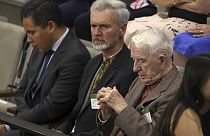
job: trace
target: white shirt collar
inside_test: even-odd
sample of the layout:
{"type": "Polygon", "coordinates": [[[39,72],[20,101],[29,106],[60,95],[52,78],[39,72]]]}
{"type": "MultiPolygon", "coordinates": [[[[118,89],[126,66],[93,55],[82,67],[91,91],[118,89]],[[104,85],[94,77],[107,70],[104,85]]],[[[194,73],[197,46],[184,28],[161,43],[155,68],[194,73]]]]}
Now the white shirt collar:
{"type": "Polygon", "coordinates": [[[63,40],[66,36],[69,31],[69,28],[67,28],[64,34],[56,41],[52,47],[52,49],[55,53],[56,51],[60,45],[63,40]]]}

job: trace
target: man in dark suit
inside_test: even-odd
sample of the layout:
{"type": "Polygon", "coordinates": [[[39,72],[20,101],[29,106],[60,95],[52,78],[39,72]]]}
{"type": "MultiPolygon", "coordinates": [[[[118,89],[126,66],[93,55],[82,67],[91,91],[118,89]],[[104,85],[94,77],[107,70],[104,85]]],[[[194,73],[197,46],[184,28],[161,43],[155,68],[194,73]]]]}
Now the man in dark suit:
{"type": "Polygon", "coordinates": [[[128,93],[124,99],[118,92],[119,88],[102,88],[98,93],[98,98],[100,105],[101,109],[97,117],[98,125],[100,129],[103,136],[115,136],[119,135],[122,136],[126,135],[131,136],[152,136],[154,128],[167,105],[177,91],[181,82],[182,78],[182,74],[178,70],[172,63],[172,55],[173,51],[172,44],[170,38],[166,34],[159,30],[155,29],[151,29],[135,34],[131,39],[131,56],[134,61],[134,71],[138,72],[138,76],[133,82],[128,93]]]}
{"type": "Polygon", "coordinates": [[[29,2],[21,14],[22,18],[23,26],[27,34],[27,40],[34,49],[31,56],[25,73],[17,90],[16,97],[15,96],[17,107],[17,117],[24,120],[41,125],[46,125],[50,128],[54,127],[66,119],[66,117],[72,110],[77,100],[77,95],[83,71],[86,64],[90,58],[90,54],[85,47],[73,33],[62,23],[62,15],[58,6],[54,2],[47,0],[35,0],[29,2]],[[52,52],[50,57],[48,52],[52,52]]]}
{"type": "Polygon", "coordinates": [[[115,86],[121,90],[121,95],[125,96],[130,85],[132,81],[137,75],[132,70],[133,62],[130,56],[130,52],[128,48],[124,45],[123,38],[126,28],[127,22],[129,17],[129,13],[124,3],[120,1],[114,0],[98,0],[93,3],[91,10],[91,14],[90,18],[91,22],[91,28],[93,47],[98,50],[103,52],[102,53],[90,60],[87,65],[83,74],[78,96],[78,101],[75,106],[70,117],[69,121],[60,128],[64,133],[73,133],[73,135],[84,136],[94,136],[99,134],[96,124],[97,101],[95,101],[94,96],[98,90],[105,86],[113,87],[115,86]]]}

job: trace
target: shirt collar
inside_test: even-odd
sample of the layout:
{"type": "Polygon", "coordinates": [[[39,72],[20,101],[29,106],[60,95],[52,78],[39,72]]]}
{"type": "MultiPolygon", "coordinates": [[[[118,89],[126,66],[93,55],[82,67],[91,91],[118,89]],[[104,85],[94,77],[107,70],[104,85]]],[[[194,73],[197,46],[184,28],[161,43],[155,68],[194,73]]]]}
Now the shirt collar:
{"type": "MultiPolygon", "coordinates": [[[[121,47],[117,52],[107,58],[108,59],[113,60],[117,54],[121,51],[123,47],[121,47]]],[[[106,61],[105,57],[104,59],[103,57],[103,61],[106,61]]]]}
{"type": "Polygon", "coordinates": [[[52,49],[55,53],[56,51],[60,45],[63,40],[66,36],[69,31],[69,28],[67,28],[64,34],[56,41],[52,47],[52,49]]]}

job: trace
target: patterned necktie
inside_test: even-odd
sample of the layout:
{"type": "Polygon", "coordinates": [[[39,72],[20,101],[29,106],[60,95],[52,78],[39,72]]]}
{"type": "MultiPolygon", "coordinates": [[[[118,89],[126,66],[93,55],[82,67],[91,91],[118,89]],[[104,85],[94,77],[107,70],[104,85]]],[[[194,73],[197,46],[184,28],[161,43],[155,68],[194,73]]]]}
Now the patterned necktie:
{"type": "Polygon", "coordinates": [[[92,88],[91,91],[92,89],[91,93],[95,93],[99,90],[96,90],[96,87],[97,85],[100,81],[105,72],[109,67],[112,61],[112,58],[109,58],[104,61],[103,62],[101,66],[96,74],[96,75],[93,82],[92,88]]]}
{"type": "Polygon", "coordinates": [[[32,100],[36,92],[36,91],[38,84],[39,81],[48,65],[49,61],[51,57],[54,52],[53,50],[50,50],[44,54],[44,60],[40,70],[36,76],[35,80],[29,92],[29,99],[32,100]]]}
{"type": "Polygon", "coordinates": [[[151,85],[147,85],[144,91],[140,100],[141,103],[152,91],[153,91],[156,86],[160,83],[161,79],[155,82],[155,83],[151,85]]]}

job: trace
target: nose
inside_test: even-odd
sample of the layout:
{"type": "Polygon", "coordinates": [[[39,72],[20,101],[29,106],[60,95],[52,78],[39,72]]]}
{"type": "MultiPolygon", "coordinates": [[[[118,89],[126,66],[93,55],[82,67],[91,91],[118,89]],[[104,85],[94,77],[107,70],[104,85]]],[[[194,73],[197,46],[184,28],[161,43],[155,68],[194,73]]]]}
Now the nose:
{"type": "Polygon", "coordinates": [[[137,64],[139,63],[135,60],[134,59],[133,71],[136,72],[137,72],[141,70],[141,68],[140,64],[137,64]]]}
{"type": "Polygon", "coordinates": [[[92,34],[96,36],[101,35],[101,30],[99,26],[96,26],[91,28],[92,32],[92,34]]]}

